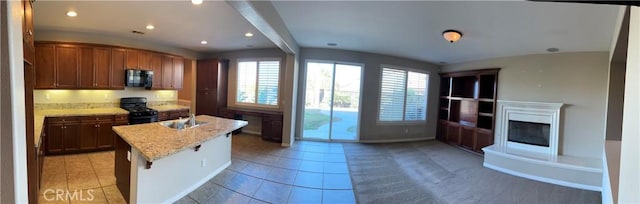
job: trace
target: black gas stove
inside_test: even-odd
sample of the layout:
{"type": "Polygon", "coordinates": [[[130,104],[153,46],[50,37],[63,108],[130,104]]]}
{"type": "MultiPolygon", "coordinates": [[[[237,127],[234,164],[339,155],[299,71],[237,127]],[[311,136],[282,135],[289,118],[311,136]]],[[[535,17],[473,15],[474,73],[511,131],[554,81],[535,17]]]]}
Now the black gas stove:
{"type": "Polygon", "coordinates": [[[158,121],[158,111],[146,107],[147,103],[147,99],[144,97],[129,97],[127,98],[121,98],[120,104],[120,108],[124,109],[129,111],[129,124],[138,124],[156,122],[158,121]]]}

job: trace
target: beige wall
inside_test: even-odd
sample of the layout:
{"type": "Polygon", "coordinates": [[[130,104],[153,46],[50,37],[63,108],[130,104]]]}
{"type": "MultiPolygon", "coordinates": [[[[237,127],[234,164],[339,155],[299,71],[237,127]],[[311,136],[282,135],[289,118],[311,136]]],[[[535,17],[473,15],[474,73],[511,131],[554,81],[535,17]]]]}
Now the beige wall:
{"type": "Polygon", "coordinates": [[[609,54],[605,52],[581,52],[579,53],[564,53],[531,55],[490,59],[444,66],[441,71],[446,72],[497,67],[502,68],[499,74],[498,91],[498,100],[530,101],[541,102],[559,102],[564,103],[560,140],[560,154],[594,158],[602,158],[603,144],[604,140],[605,106],[609,54]]]}
{"type": "Polygon", "coordinates": [[[439,68],[435,65],[424,62],[403,58],[377,54],[342,50],[332,49],[310,48],[301,48],[299,58],[300,67],[298,76],[300,80],[298,81],[297,112],[299,117],[296,122],[296,137],[302,137],[302,115],[304,108],[304,98],[306,67],[306,60],[324,60],[355,63],[363,64],[362,85],[360,119],[359,136],[361,142],[380,142],[403,141],[434,139],[436,133],[438,97],[438,86],[440,79],[438,74],[439,68]],[[380,124],[377,122],[379,101],[381,64],[398,66],[427,71],[429,73],[427,109],[427,122],[416,124],[380,124]]]}

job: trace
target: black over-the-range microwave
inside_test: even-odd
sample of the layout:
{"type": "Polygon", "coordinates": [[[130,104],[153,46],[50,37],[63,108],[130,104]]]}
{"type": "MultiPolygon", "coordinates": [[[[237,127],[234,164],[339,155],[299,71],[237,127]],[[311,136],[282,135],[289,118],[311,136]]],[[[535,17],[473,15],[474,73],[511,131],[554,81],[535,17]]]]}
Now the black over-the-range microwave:
{"type": "Polygon", "coordinates": [[[125,71],[125,86],[130,87],[144,87],[147,89],[151,89],[153,82],[153,71],[141,70],[135,70],[129,69],[125,71]]]}

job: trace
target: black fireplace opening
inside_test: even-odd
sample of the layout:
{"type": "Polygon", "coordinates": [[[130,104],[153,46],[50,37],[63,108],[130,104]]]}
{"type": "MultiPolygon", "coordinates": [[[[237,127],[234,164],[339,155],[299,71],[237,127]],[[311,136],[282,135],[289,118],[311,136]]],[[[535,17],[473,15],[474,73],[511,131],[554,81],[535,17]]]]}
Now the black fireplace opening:
{"type": "Polygon", "coordinates": [[[546,147],[549,147],[550,128],[550,124],[530,122],[517,121],[513,120],[509,120],[508,141],[546,147]]]}

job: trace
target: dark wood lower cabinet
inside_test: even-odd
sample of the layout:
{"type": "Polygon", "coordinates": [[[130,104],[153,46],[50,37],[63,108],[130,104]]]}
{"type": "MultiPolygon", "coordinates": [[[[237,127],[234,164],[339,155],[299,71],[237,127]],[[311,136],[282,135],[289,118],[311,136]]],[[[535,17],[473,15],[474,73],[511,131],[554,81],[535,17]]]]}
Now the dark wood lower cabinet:
{"type": "Polygon", "coordinates": [[[176,110],[166,111],[162,111],[158,113],[158,121],[173,120],[183,118],[187,118],[191,115],[189,115],[190,111],[187,109],[183,109],[181,110],[176,110]]]}
{"type": "MultiPolygon", "coordinates": [[[[220,115],[225,118],[231,119],[242,120],[242,116],[251,116],[260,117],[261,119],[262,128],[261,133],[262,139],[271,141],[280,142],[282,141],[283,123],[283,117],[282,113],[278,112],[268,111],[255,110],[237,109],[223,109],[220,111],[220,115]]],[[[234,131],[233,134],[236,134],[242,131],[241,130],[234,131]]]]}
{"type": "Polygon", "coordinates": [[[126,201],[129,203],[130,197],[130,171],[131,163],[128,155],[130,154],[131,149],[130,145],[118,136],[116,136],[115,143],[115,169],[114,169],[116,180],[116,185],[126,201]]]}
{"type": "Polygon", "coordinates": [[[493,140],[494,138],[493,133],[491,130],[485,129],[479,129],[481,128],[477,129],[476,146],[475,151],[480,152],[482,153],[481,147],[482,148],[493,144],[493,140]]]}
{"type": "Polygon", "coordinates": [[[109,115],[103,116],[64,117],[50,117],[45,120],[46,126],[44,144],[45,148],[44,150],[46,154],[62,154],[106,150],[110,150],[114,149],[114,141],[115,137],[111,127],[115,124],[123,125],[127,123],[122,115],[117,116],[109,115]]]}
{"type": "Polygon", "coordinates": [[[460,146],[461,146],[468,149],[473,149],[474,147],[475,132],[475,128],[471,127],[462,126],[461,130],[460,139],[461,137],[460,146]]]}
{"type": "Polygon", "coordinates": [[[457,124],[449,124],[447,128],[447,137],[446,137],[448,142],[451,143],[455,144],[459,144],[460,138],[460,126],[457,124]]]}

